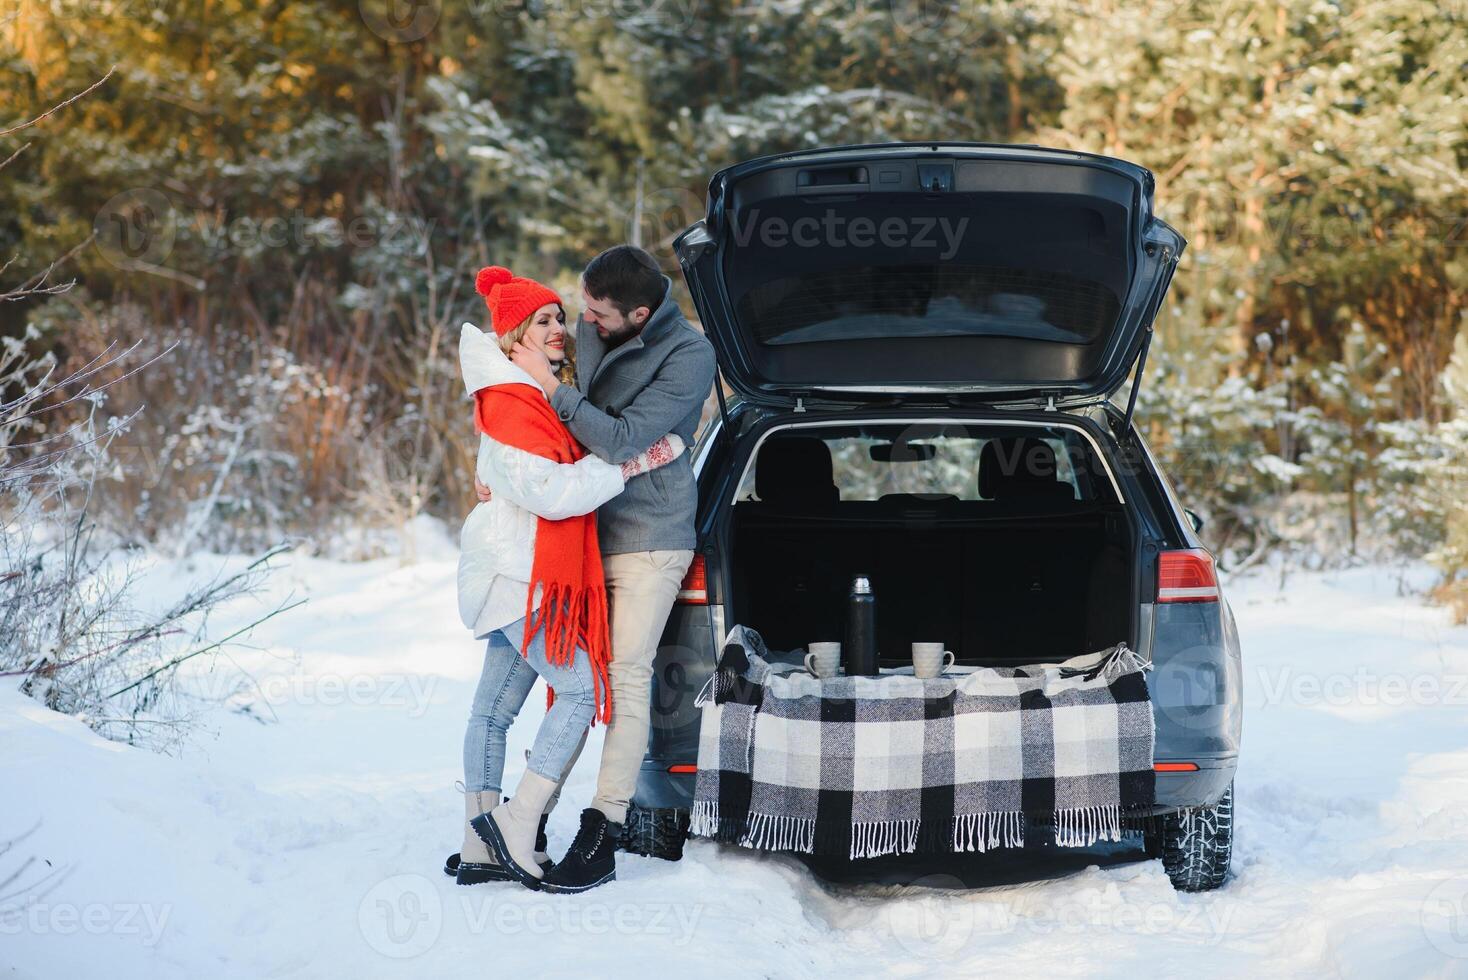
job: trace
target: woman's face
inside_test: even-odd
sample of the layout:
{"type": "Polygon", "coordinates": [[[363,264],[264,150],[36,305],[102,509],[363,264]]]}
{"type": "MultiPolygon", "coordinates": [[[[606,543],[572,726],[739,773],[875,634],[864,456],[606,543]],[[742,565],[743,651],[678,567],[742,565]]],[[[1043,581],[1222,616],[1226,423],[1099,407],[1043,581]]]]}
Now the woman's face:
{"type": "Polygon", "coordinates": [[[565,361],[565,315],[561,305],[552,303],[535,310],[522,341],[532,348],[542,351],[553,365],[565,361]]]}

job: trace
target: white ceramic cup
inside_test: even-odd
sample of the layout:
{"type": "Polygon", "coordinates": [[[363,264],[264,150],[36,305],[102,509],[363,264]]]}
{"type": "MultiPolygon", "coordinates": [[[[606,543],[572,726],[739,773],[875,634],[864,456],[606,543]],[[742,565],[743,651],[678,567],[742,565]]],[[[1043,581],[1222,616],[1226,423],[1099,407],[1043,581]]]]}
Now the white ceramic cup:
{"type": "Polygon", "coordinates": [[[833,677],[840,673],[841,663],[841,644],[837,642],[812,642],[808,646],[809,651],[804,660],[806,670],[819,678],[833,677]]]}
{"type": "Polygon", "coordinates": [[[936,678],[952,666],[956,659],[953,653],[944,649],[944,644],[940,642],[928,642],[920,643],[914,642],[911,646],[914,675],[919,678],[936,678]]]}

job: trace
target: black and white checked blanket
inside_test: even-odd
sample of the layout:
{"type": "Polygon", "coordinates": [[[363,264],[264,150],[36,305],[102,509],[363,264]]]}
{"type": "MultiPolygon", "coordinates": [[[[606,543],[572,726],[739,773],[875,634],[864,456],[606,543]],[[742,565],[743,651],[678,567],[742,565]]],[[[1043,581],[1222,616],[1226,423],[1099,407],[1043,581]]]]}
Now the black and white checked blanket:
{"type": "Polygon", "coordinates": [[[1154,722],[1140,658],[1124,645],[1059,663],[1010,668],[983,668],[930,680],[905,674],[817,679],[803,670],[772,664],[757,632],[737,625],[726,640],[718,671],[699,699],[703,710],[691,833],[753,848],[861,858],[898,853],[950,853],[1023,846],[1027,816],[1053,815],[1056,844],[1075,847],[1120,838],[1122,812],[1154,803],[1154,722]]]}

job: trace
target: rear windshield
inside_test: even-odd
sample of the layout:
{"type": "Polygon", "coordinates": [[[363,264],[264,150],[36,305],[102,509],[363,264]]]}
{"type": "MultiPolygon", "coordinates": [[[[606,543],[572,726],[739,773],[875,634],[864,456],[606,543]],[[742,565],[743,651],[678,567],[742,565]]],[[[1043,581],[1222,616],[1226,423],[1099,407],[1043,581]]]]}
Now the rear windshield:
{"type": "Polygon", "coordinates": [[[824,479],[824,455],[829,455],[832,484],[840,501],[871,501],[913,498],[919,501],[1018,499],[1060,501],[1108,501],[1114,499],[1106,472],[1081,434],[1070,428],[925,425],[875,425],[838,429],[787,429],[769,436],[745,475],[735,500],[757,501],[778,494],[793,480],[800,481],[799,494],[809,494],[811,481],[824,479]],[[986,465],[992,472],[980,475],[986,465]]]}
{"type": "Polygon", "coordinates": [[[1113,246],[1120,214],[1104,214],[1101,206],[1048,203],[1042,196],[964,195],[937,203],[907,195],[884,200],[874,194],[855,201],[762,201],[737,216],[733,236],[747,245],[730,250],[726,269],[739,322],[746,325],[757,342],[768,347],[856,340],[934,337],[1003,337],[1086,346],[1104,336],[1117,320],[1128,280],[1127,256],[1113,246]]]}

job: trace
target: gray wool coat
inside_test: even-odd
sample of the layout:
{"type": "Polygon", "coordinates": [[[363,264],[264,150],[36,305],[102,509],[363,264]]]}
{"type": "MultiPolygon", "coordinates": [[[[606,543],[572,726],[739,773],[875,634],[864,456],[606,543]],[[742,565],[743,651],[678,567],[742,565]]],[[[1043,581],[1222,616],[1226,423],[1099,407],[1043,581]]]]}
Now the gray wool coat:
{"type": "Polygon", "coordinates": [[[632,458],[670,431],[678,434],[690,448],[671,464],[633,478],[622,493],[604,504],[597,513],[602,554],[694,549],[697,491],[692,465],[694,437],[717,370],[712,344],[689,323],[671,295],[671,282],[666,279],[668,293],[637,336],[610,350],[593,329],[579,320],[576,326],[577,386],[561,385],[550,402],[570,431],[591,453],[616,464],[632,458]]]}

